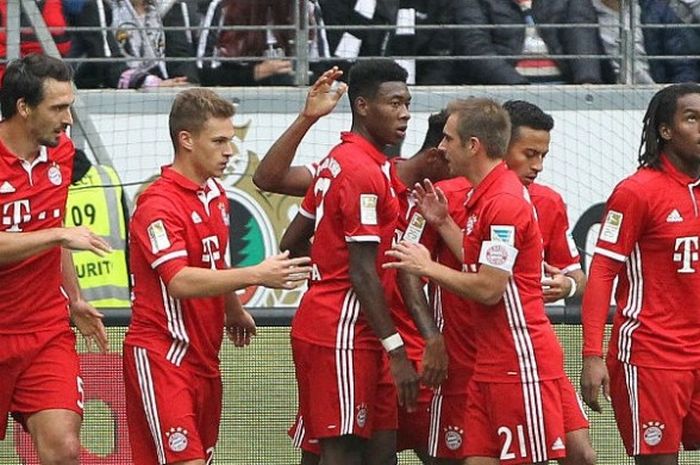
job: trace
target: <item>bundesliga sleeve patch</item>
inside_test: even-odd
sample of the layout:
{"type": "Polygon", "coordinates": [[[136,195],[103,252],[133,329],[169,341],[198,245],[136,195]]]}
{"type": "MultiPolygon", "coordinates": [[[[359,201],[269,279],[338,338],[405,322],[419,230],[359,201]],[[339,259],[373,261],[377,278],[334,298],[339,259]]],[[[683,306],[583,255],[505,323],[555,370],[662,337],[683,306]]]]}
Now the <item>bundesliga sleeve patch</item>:
{"type": "Polygon", "coordinates": [[[147,229],[151,245],[152,253],[156,254],[161,251],[168,249],[172,245],[168,237],[164,224],[162,220],[157,220],[149,225],[147,229]]]}
{"type": "Polygon", "coordinates": [[[515,245],[515,227],[511,225],[491,225],[490,228],[490,237],[491,241],[499,242],[499,241],[509,245],[509,246],[514,247],[515,245]]]}
{"type": "Polygon", "coordinates": [[[419,243],[424,229],[426,224],[425,218],[419,213],[414,213],[403,236],[403,240],[414,243],[419,243]]]}
{"type": "Polygon", "coordinates": [[[373,226],[378,224],[377,215],[377,203],[378,197],[374,194],[360,194],[360,216],[361,224],[373,226]]]}
{"type": "Polygon", "coordinates": [[[479,263],[493,267],[512,274],[513,267],[518,253],[517,249],[501,241],[490,241],[483,241],[479,258],[479,263]]]}
{"type": "Polygon", "coordinates": [[[608,213],[600,231],[600,240],[614,244],[618,241],[620,231],[623,218],[623,213],[611,210],[608,213]]]}

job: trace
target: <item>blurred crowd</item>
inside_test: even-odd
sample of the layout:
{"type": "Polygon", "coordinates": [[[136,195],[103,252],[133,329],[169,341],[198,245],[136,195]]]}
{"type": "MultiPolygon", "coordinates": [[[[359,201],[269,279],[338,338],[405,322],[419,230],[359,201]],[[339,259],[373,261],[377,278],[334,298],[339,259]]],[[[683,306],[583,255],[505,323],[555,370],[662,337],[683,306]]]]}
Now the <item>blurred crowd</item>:
{"type": "MultiPolygon", "coordinates": [[[[253,85],[293,85],[297,36],[308,36],[302,48],[308,54],[310,79],[334,64],[346,70],[361,56],[392,56],[409,71],[409,82],[424,85],[566,83],[570,84],[616,83],[628,78],[639,84],[700,81],[700,65],[700,43],[700,19],[700,0],[466,0],[36,0],[62,56],[75,59],[76,83],[79,88],[135,88],[192,85],[248,86],[253,85]],[[633,49],[632,77],[623,76],[621,53],[633,49]],[[621,22],[637,24],[627,46],[620,36],[621,22]],[[306,28],[295,27],[300,17],[309,18],[306,28]],[[634,1],[634,14],[621,8],[629,9],[634,1]],[[294,11],[297,5],[306,11],[294,11]]],[[[24,13],[21,18],[21,54],[42,50],[24,13]]],[[[0,0],[3,29],[7,23],[7,0],[0,0]]],[[[0,31],[0,54],[5,57],[6,36],[0,31]]]]}

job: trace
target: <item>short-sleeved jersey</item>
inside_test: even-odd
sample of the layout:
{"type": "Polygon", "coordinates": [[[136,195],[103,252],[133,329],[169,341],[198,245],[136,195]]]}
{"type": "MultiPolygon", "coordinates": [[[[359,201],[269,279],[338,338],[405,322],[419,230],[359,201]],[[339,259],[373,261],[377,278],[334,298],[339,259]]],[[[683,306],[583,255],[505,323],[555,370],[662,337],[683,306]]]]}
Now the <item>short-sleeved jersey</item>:
{"type": "Polygon", "coordinates": [[[554,190],[541,184],[533,183],[527,189],[537,214],[537,219],[542,236],[544,249],[544,259],[546,263],[560,269],[564,274],[581,269],[579,254],[569,230],[569,224],[566,206],[561,196],[554,190]]]}
{"type": "MultiPolygon", "coordinates": [[[[71,180],[73,159],[75,151],[73,144],[66,135],[62,133],[56,147],[41,147],[39,154],[31,163],[20,159],[0,143],[0,232],[28,232],[63,226],[67,193],[71,180]]],[[[18,262],[0,266],[0,334],[23,333],[40,330],[52,330],[62,326],[68,327],[67,297],[62,289],[61,258],[61,248],[57,246],[18,262]]]]}
{"type": "Polygon", "coordinates": [[[219,351],[223,336],[225,300],[223,296],[177,299],[169,295],[167,286],[171,279],[185,267],[216,269],[227,268],[229,221],[228,201],[222,186],[211,178],[202,187],[169,167],[165,167],[160,178],[147,188],[139,198],[130,223],[130,265],[133,289],[132,319],[124,341],[130,345],[142,347],[165,358],[176,367],[186,367],[203,376],[219,376],[219,351]]]}
{"type": "MultiPolygon", "coordinates": [[[[411,189],[401,181],[395,171],[395,166],[403,160],[399,158],[391,158],[392,168],[392,182],[397,195],[399,206],[399,213],[394,237],[396,241],[404,240],[422,244],[432,251],[438,239],[438,234],[427,222],[422,215],[418,212],[416,203],[411,195],[411,189]]],[[[384,271],[382,282],[390,311],[396,327],[404,342],[408,357],[411,361],[419,362],[422,358],[425,346],[425,342],[416,325],[412,315],[405,305],[398,283],[398,272],[395,268],[384,271]]]]}
{"type": "MultiPolygon", "coordinates": [[[[619,273],[616,294],[617,307],[609,350],[611,354],[623,362],[641,366],[659,368],[700,369],[700,219],[699,214],[700,180],[692,179],[675,168],[663,155],[660,169],[643,168],[617,185],[607,203],[595,252],[625,264],[619,273]]],[[[608,301],[597,301],[590,304],[608,307],[608,301]]]]}
{"type": "Polygon", "coordinates": [[[489,306],[472,302],[471,309],[474,325],[474,338],[477,350],[474,380],[486,382],[532,382],[563,377],[563,353],[545,312],[541,284],[543,265],[543,251],[541,234],[526,190],[514,173],[502,162],[488,174],[470,194],[466,206],[466,221],[463,247],[465,272],[476,272],[484,264],[511,272],[504,296],[497,304],[489,306]]]}
{"type": "Polygon", "coordinates": [[[342,133],[342,140],[319,165],[316,176],[302,203],[300,214],[315,220],[315,230],[311,253],[313,271],[309,285],[292,322],[291,336],[318,345],[335,348],[380,350],[381,346],[362,313],[358,299],[352,287],[349,274],[349,256],[348,243],[371,242],[378,244],[376,266],[381,280],[383,273],[381,264],[386,261],[384,252],[391,246],[398,214],[398,203],[391,179],[391,165],[377,148],[357,133],[342,133]]]}
{"type": "MultiPolygon", "coordinates": [[[[471,303],[446,289],[431,284],[431,298],[436,321],[441,328],[449,358],[448,371],[448,376],[441,386],[441,394],[448,396],[466,393],[469,379],[473,373],[476,348],[474,344],[473,325],[473,319],[470,312],[471,303]]],[[[466,179],[460,177],[438,183],[437,186],[441,188],[447,198],[449,214],[461,229],[465,228],[467,219],[465,205],[471,186],[466,179]]],[[[432,254],[438,262],[457,270],[462,270],[462,264],[442,240],[439,240],[432,254]]]]}

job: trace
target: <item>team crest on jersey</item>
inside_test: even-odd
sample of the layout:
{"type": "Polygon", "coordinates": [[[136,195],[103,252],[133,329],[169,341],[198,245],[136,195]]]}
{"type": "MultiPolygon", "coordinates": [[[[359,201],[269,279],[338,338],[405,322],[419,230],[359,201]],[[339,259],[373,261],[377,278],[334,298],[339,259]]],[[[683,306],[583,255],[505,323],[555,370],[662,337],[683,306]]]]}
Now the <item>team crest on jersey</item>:
{"type": "Polygon", "coordinates": [[[59,167],[57,163],[53,162],[51,166],[48,170],[48,178],[51,183],[55,186],[61,185],[62,181],[62,175],[59,167]]]}
{"type": "Polygon", "coordinates": [[[363,429],[366,424],[368,411],[367,413],[367,407],[365,403],[361,404],[357,407],[356,422],[358,427],[363,429]]]}
{"type": "Polygon", "coordinates": [[[407,228],[403,236],[403,240],[414,243],[420,242],[421,237],[426,224],[426,220],[421,214],[416,212],[412,216],[407,228]]]}
{"type": "Polygon", "coordinates": [[[612,243],[617,243],[621,226],[623,219],[623,213],[612,210],[610,210],[607,215],[600,232],[600,240],[612,243]]]}
{"type": "Polygon", "coordinates": [[[446,447],[450,450],[454,451],[460,448],[463,442],[463,429],[456,426],[449,426],[443,430],[445,430],[444,438],[446,447]]]}
{"type": "Polygon", "coordinates": [[[666,425],[658,421],[652,421],[647,423],[643,424],[643,428],[644,432],[643,434],[644,442],[648,445],[652,447],[658,445],[661,441],[663,437],[663,431],[666,425]]]}
{"type": "Polygon", "coordinates": [[[164,224],[162,220],[157,220],[149,225],[147,229],[151,245],[152,251],[155,254],[161,251],[168,249],[171,245],[170,241],[167,234],[164,224]]]}
{"type": "Polygon", "coordinates": [[[466,235],[471,235],[477,221],[477,217],[474,213],[468,217],[466,225],[465,230],[466,235]]]}
{"type": "Polygon", "coordinates": [[[168,445],[170,449],[174,452],[182,452],[187,448],[188,444],[188,431],[180,427],[175,428],[170,428],[165,434],[168,439],[168,445]]]}
{"type": "Polygon", "coordinates": [[[361,224],[366,225],[378,225],[377,216],[377,206],[378,196],[375,194],[360,194],[360,216],[361,224]]]}
{"type": "Polygon", "coordinates": [[[492,225],[490,228],[491,235],[490,236],[491,241],[498,242],[502,242],[507,244],[511,246],[511,247],[515,246],[515,230],[514,226],[510,225],[492,225]]]}

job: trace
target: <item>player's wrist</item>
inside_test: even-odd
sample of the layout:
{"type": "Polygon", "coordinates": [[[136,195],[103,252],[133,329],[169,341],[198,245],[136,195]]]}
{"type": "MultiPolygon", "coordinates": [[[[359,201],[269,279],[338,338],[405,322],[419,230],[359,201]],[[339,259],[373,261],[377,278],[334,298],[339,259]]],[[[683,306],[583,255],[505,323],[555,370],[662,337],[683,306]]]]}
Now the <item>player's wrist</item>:
{"type": "Polygon", "coordinates": [[[394,332],[394,333],[380,340],[383,347],[387,353],[392,354],[396,351],[400,349],[404,349],[404,344],[403,340],[398,332],[394,332]]]}
{"type": "Polygon", "coordinates": [[[577,290],[577,284],[575,279],[569,276],[564,276],[566,280],[568,280],[570,284],[570,288],[567,295],[566,294],[565,298],[571,298],[576,294],[577,290]]]}

